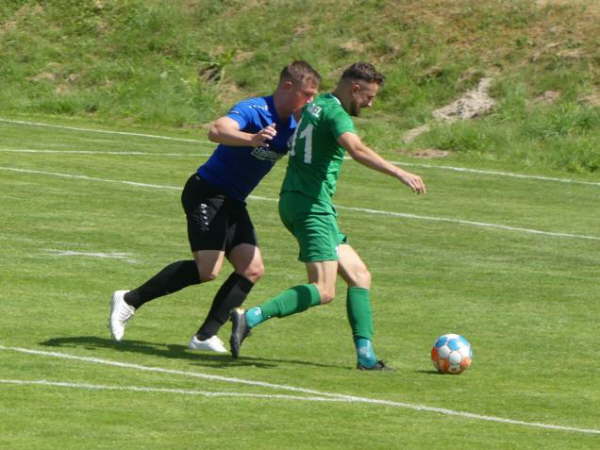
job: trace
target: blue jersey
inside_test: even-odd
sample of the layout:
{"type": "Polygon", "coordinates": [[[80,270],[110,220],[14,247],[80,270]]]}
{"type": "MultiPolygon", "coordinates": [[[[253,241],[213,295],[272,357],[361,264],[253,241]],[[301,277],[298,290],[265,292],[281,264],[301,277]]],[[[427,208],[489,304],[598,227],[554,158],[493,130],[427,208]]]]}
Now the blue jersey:
{"type": "Polygon", "coordinates": [[[228,196],[238,200],[243,201],[280,158],[285,155],[288,150],[288,143],[297,125],[293,116],[282,122],[278,118],[272,96],[245,99],[232,107],[226,116],[238,122],[241,132],[256,133],[267,126],[274,123],[277,133],[273,140],[260,147],[237,147],[220,144],[206,162],[198,168],[197,173],[210,184],[216,187],[228,196]]]}

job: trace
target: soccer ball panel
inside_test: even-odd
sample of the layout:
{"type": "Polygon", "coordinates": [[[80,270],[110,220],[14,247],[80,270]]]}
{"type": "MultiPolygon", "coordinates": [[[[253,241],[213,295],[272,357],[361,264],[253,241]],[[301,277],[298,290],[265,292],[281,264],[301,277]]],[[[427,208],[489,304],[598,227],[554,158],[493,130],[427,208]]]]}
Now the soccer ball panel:
{"type": "Polygon", "coordinates": [[[448,356],[448,360],[451,365],[458,365],[462,362],[463,357],[459,351],[452,351],[448,356]]]}
{"type": "Polygon", "coordinates": [[[451,350],[448,346],[444,345],[445,346],[440,347],[437,349],[439,357],[439,358],[443,359],[447,359],[449,356],[451,352],[451,350]]]}
{"type": "Polygon", "coordinates": [[[470,358],[471,356],[471,351],[470,346],[464,346],[460,348],[459,347],[458,352],[461,354],[462,358],[470,358]]]}
{"type": "Polygon", "coordinates": [[[462,344],[460,340],[455,338],[448,340],[447,345],[452,351],[458,351],[462,346],[462,344]]]}
{"type": "Polygon", "coordinates": [[[448,337],[447,335],[443,335],[438,338],[435,343],[434,346],[439,348],[440,347],[446,344],[448,337]]]}

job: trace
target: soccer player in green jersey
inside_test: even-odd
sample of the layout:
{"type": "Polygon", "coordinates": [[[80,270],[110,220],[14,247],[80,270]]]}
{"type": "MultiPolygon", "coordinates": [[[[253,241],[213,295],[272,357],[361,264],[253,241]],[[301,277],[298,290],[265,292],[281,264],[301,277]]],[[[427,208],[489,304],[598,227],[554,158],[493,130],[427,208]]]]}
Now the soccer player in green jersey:
{"type": "Polygon", "coordinates": [[[279,211],[282,222],[295,237],[299,245],[299,260],[307,265],[308,283],[287,289],[275,297],[247,310],[236,308],[231,312],[232,330],[230,341],[232,356],[237,359],[243,341],[251,329],[273,317],[285,317],[305,310],[310,307],[331,302],[335,295],[335,283],[338,272],[347,284],[347,311],[357,354],[357,368],[364,370],[384,370],[389,368],[376,355],[372,344],[373,328],[370,295],[371,276],[367,267],[358,254],[347,242],[346,236],[339,230],[332,200],[344,156],[347,151],[353,159],[370,168],[396,178],[417,194],[426,193],[426,186],[420,177],[399,168],[384,159],[363,143],[357,134],[351,116],[359,116],[362,108],[370,107],[385,78],[370,63],[355,63],[344,71],[334,92],[321,95],[305,107],[294,137],[285,178],[280,192],[279,211]]]}

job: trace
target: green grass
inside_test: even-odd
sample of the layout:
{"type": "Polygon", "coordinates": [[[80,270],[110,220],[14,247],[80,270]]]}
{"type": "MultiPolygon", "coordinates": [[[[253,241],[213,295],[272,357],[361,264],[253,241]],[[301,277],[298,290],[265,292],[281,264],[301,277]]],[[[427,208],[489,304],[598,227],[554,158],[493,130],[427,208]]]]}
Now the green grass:
{"type": "MultiPolygon", "coordinates": [[[[598,274],[600,239],[596,204],[600,187],[593,175],[580,175],[574,183],[451,170],[404,157],[407,168],[424,176],[430,190],[426,197],[411,196],[404,187],[349,160],[345,165],[336,199],[342,227],[372,270],[377,354],[398,369],[392,373],[361,373],[353,369],[354,355],[345,314],[344,286],[339,284],[337,301],[291,318],[266,322],[244,345],[241,359],[189,352],[184,346],[205,314],[214,293],[229,272],[226,268],[216,282],[188,289],[142,307],[128,327],[124,342],[113,344],[106,328],[109,296],[114,289],[134,287],[171,261],[189,257],[179,193],[183,182],[213,149],[201,136],[200,143],[0,122],[0,196],[2,203],[0,290],[0,380],[40,380],[127,388],[131,386],[231,393],[232,397],[208,397],[169,392],[141,392],[0,383],[0,447],[13,449],[76,448],[434,448],[550,448],[597,448],[600,435],[489,421],[378,404],[244,397],[240,394],[279,394],[308,396],[300,392],[111,365],[107,362],[271,383],[328,393],[428,406],[527,422],[599,430],[600,368],[594,356],[599,306],[598,274]],[[428,353],[436,336],[448,332],[463,333],[473,344],[475,356],[472,368],[461,376],[442,376],[433,372],[428,353]],[[126,259],[57,255],[56,250],[125,255],[126,259]],[[499,228],[494,225],[574,235],[568,238],[499,228]],[[68,359],[7,349],[15,347],[84,358],[68,359]],[[19,149],[66,151],[62,153],[10,151],[19,149]],[[413,214],[416,218],[397,217],[388,213],[413,214]],[[155,187],[126,184],[122,181],[151,184],[155,187]],[[143,154],[113,154],[100,152],[138,152],[143,154]],[[97,357],[106,363],[84,360],[97,357]]],[[[249,204],[261,241],[267,272],[246,303],[252,306],[305,278],[304,267],[296,261],[296,247],[278,220],[275,203],[284,165],[280,163],[256,191],[249,204]]],[[[566,179],[559,169],[517,168],[502,160],[470,161],[456,157],[451,164],[474,170],[499,171],[566,179]]],[[[189,139],[195,132],[136,128],[121,130],[189,139]]],[[[99,128],[98,124],[75,118],[53,123],[82,128],[99,128]]],[[[228,339],[228,325],[219,334],[228,339]]]]}

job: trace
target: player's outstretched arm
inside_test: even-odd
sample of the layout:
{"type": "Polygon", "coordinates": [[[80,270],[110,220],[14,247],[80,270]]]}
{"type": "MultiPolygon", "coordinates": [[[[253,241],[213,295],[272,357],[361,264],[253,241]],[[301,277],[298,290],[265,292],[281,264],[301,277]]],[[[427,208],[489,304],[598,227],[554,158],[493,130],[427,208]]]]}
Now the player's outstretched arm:
{"type": "Polygon", "coordinates": [[[274,123],[262,129],[257,134],[248,133],[240,130],[238,122],[228,116],[223,116],[212,123],[209,128],[208,135],[209,140],[221,144],[232,146],[258,147],[265,144],[265,142],[270,141],[277,134],[274,123]]]}
{"type": "Polygon", "coordinates": [[[406,171],[396,166],[383,158],[378,154],[363,143],[359,136],[353,133],[347,132],[341,135],[338,139],[338,143],[343,146],[354,160],[370,168],[394,177],[398,179],[408,186],[412,191],[418,194],[426,193],[426,187],[423,181],[419,176],[406,171]]]}

